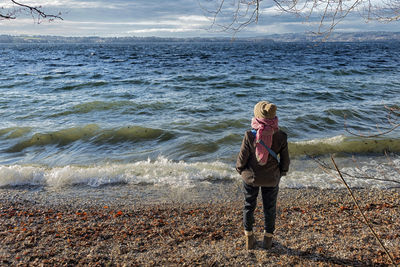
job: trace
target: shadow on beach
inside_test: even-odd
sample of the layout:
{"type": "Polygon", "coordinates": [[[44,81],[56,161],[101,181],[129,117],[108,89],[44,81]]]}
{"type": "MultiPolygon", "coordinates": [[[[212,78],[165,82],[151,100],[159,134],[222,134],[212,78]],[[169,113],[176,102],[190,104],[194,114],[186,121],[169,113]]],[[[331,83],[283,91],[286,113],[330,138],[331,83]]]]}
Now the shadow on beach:
{"type": "MultiPolygon", "coordinates": [[[[350,258],[343,258],[332,256],[330,256],[325,253],[321,253],[317,252],[317,246],[313,246],[305,250],[297,249],[290,248],[277,241],[274,241],[273,246],[271,250],[264,252],[269,255],[273,255],[278,257],[284,255],[291,257],[295,257],[305,261],[309,263],[311,262],[320,263],[324,263],[330,265],[336,264],[342,266],[365,266],[367,262],[360,261],[354,258],[348,259],[350,258]]],[[[261,244],[258,245],[261,246],[261,244]]]]}

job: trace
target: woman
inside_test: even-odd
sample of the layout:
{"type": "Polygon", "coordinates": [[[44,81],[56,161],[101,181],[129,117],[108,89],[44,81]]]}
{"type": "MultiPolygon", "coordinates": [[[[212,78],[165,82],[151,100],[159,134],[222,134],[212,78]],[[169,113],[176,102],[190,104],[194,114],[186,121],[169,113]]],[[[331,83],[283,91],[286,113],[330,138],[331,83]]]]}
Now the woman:
{"type": "Polygon", "coordinates": [[[261,101],[254,106],[254,117],[251,123],[253,130],[246,131],[236,163],[236,169],[241,175],[244,181],[244,187],[245,201],[243,218],[247,249],[253,249],[257,243],[253,233],[254,212],[260,187],[262,196],[264,217],[264,230],[263,247],[267,249],[271,248],[273,233],[275,229],[276,204],[279,187],[280,178],[288,172],[290,160],[288,150],[287,137],[286,133],[279,129],[276,113],[277,107],[273,104],[266,101],[261,101]],[[278,159],[277,154],[280,156],[278,159]]]}

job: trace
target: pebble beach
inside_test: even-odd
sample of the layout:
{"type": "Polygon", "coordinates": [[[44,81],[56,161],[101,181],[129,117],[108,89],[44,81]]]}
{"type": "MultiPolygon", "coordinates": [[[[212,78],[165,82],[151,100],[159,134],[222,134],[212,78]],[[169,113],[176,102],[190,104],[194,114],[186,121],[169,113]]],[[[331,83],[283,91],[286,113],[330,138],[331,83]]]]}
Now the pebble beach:
{"type": "MultiPolygon", "coordinates": [[[[177,202],[172,199],[158,203],[151,201],[133,201],[129,199],[88,200],[85,196],[57,201],[50,203],[44,193],[28,196],[17,190],[1,190],[0,197],[0,265],[5,266],[159,266],[233,266],[237,265],[258,266],[272,265],[303,266],[390,266],[391,261],[363,221],[346,189],[324,190],[323,189],[281,189],[278,198],[277,225],[272,250],[261,249],[262,231],[262,208],[259,200],[256,212],[255,232],[258,240],[258,248],[246,251],[242,226],[242,201],[240,193],[232,194],[230,198],[177,202]]],[[[354,189],[354,193],[364,213],[396,263],[400,265],[400,188],[390,189],[354,189]]]]}

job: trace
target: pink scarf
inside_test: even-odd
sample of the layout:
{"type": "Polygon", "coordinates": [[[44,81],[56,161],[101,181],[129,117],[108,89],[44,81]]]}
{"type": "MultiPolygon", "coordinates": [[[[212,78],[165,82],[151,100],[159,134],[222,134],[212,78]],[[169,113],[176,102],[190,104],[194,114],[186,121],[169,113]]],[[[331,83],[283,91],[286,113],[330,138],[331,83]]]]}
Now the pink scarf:
{"type": "Polygon", "coordinates": [[[273,134],[279,130],[278,123],[278,117],[275,117],[272,119],[252,118],[251,125],[253,129],[257,130],[256,139],[256,157],[260,165],[265,165],[267,162],[269,154],[268,150],[261,144],[257,141],[261,140],[270,148],[272,144],[272,138],[273,134]]]}

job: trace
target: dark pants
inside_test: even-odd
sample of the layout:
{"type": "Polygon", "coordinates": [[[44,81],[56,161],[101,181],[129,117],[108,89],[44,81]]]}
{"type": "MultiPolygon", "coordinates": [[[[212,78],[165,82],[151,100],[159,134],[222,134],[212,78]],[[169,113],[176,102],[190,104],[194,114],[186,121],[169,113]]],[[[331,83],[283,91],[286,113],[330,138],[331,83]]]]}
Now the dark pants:
{"type": "MultiPolygon", "coordinates": [[[[275,229],[276,207],[277,198],[279,189],[279,185],[275,187],[261,187],[262,199],[263,203],[264,221],[264,228],[267,233],[273,233],[275,229]]],[[[244,227],[246,231],[252,231],[253,227],[254,219],[254,211],[256,207],[257,199],[260,187],[256,186],[252,186],[245,183],[243,183],[245,198],[244,211],[243,215],[244,223],[244,227]]]]}

